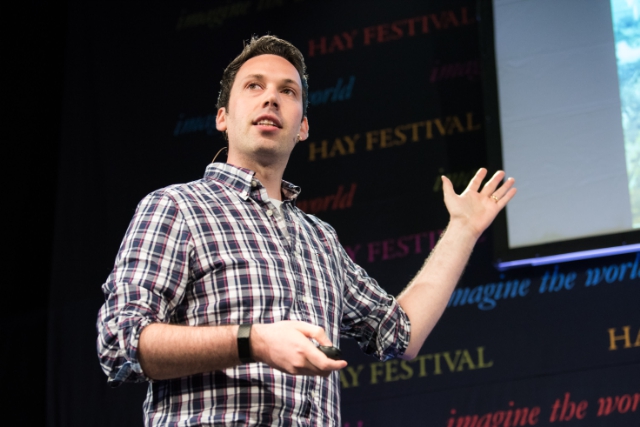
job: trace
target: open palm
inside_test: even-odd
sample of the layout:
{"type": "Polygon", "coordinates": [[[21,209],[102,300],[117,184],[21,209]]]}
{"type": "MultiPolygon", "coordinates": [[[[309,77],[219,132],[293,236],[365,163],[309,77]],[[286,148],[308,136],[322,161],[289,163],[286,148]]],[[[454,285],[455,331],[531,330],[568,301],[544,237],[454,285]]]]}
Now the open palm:
{"type": "Polygon", "coordinates": [[[489,226],[496,216],[517,192],[513,185],[516,181],[512,178],[508,178],[501,186],[500,184],[505,175],[503,171],[496,172],[480,191],[480,184],[487,174],[487,169],[481,168],[472,179],[465,190],[459,195],[455,193],[452,182],[446,177],[442,177],[443,183],[444,201],[452,221],[462,222],[477,238],[489,226]]]}

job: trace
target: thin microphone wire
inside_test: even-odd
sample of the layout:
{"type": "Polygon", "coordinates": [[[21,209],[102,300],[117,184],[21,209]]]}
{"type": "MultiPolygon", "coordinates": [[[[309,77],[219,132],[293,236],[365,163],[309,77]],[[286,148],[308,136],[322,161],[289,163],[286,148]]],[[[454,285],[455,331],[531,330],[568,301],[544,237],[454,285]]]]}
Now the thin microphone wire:
{"type": "Polygon", "coordinates": [[[224,151],[228,151],[227,147],[223,147],[216,153],[211,163],[214,163],[219,155],[224,151]]]}

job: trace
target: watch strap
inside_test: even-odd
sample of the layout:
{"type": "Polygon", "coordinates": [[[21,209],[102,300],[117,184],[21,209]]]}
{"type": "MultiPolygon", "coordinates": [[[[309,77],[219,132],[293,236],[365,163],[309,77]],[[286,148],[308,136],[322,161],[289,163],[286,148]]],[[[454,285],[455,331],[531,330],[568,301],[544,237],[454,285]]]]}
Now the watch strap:
{"type": "Polygon", "coordinates": [[[254,362],[251,353],[250,342],[251,324],[241,324],[238,329],[237,336],[238,355],[241,362],[246,364],[254,362]]]}

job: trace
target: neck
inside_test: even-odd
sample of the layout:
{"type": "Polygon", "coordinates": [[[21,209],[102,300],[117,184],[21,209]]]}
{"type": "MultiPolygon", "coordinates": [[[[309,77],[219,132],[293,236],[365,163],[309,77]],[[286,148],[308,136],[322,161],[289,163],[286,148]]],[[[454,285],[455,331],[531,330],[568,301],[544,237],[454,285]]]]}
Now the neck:
{"type": "Polygon", "coordinates": [[[282,200],[281,189],[281,184],[284,171],[286,164],[282,165],[277,164],[264,164],[254,159],[248,159],[230,155],[227,160],[227,163],[236,166],[248,169],[255,172],[255,176],[266,188],[268,195],[271,199],[282,200]]]}

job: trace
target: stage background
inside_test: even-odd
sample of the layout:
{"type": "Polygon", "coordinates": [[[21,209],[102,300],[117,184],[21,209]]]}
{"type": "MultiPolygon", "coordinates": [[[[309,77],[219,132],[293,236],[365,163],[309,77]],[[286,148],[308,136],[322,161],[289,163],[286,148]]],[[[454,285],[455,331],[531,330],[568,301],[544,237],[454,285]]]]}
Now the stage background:
{"type": "MultiPolygon", "coordinates": [[[[39,100],[38,88],[47,87],[47,102],[20,104],[19,159],[5,161],[17,185],[10,185],[13,210],[8,241],[18,243],[9,261],[8,308],[2,313],[9,332],[4,344],[3,378],[17,406],[40,416],[46,388],[46,425],[51,426],[139,426],[146,386],[137,384],[110,389],[95,357],[96,314],[104,299],[100,287],[109,273],[123,235],[139,200],[154,189],[199,178],[223,141],[215,129],[215,103],[222,71],[252,34],[274,34],[293,42],[306,56],[310,80],[310,138],[295,149],[284,178],[303,187],[298,206],[334,225],[348,253],[391,293],[398,294],[419,268],[447,222],[439,181],[441,173],[450,176],[460,191],[476,169],[487,164],[484,130],[479,31],[475,0],[399,1],[232,0],[173,4],[71,1],[58,9],[39,3],[16,18],[31,39],[21,42],[36,53],[18,52],[17,82],[37,81],[23,99],[39,100]],[[64,90],[61,82],[64,44],[64,90]]],[[[526,425],[637,426],[640,421],[640,253],[500,272],[492,266],[490,230],[480,239],[450,306],[415,361],[380,363],[359,353],[352,341],[340,343],[350,365],[341,375],[343,426],[455,426],[459,417],[481,427],[510,413],[527,413],[526,425]],[[497,289],[508,289],[510,294],[491,298],[497,289]]]]}

